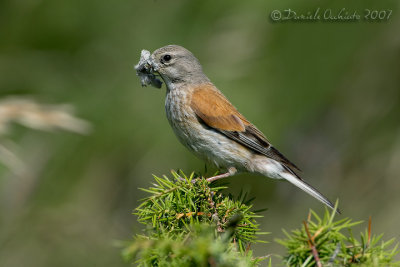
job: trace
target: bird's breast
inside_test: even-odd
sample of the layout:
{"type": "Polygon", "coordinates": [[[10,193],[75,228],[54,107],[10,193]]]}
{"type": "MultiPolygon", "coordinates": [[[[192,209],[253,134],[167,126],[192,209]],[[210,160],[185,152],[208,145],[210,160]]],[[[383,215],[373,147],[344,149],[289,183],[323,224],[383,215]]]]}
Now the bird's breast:
{"type": "Polygon", "coordinates": [[[193,111],[190,107],[190,98],[188,93],[182,90],[170,90],[167,94],[166,98],[165,103],[166,114],[169,122],[175,133],[181,141],[186,145],[191,141],[191,137],[194,133],[195,129],[193,124],[197,122],[197,118],[193,111]]]}
{"type": "Polygon", "coordinates": [[[190,106],[191,99],[189,90],[170,90],[167,94],[165,104],[166,114],[169,122],[175,134],[181,143],[198,156],[205,159],[208,157],[207,148],[210,143],[209,138],[211,138],[209,132],[199,121],[195,113],[190,106]]]}

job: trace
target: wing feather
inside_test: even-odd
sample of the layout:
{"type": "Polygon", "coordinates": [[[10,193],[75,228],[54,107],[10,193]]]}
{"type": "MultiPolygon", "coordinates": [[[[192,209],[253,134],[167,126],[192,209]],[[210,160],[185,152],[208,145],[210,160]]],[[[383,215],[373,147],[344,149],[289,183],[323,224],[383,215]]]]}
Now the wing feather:
{"type": "Polygon", "coordinates": [[[194,89],[190,105],[197,116],[208,126],[220,132],[229,138],[254,151],[254,152],[262,154],[283,164],[292,170],[299,170],[299,168],[290,161],[276,149],[271,144],[267,139],[264,134],[248,121],[244,116],[240,114],[234,106],[227,100],[225,96],[216,89],[214,85],[210,84],[205,84],[194,89]]]}

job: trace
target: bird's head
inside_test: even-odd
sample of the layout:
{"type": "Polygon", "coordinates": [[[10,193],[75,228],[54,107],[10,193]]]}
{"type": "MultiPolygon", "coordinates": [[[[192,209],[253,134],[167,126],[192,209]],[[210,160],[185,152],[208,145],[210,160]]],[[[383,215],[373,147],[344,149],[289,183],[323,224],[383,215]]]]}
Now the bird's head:
{"type": "Polygon", "coordinates": [[[205,82],[209,82],[209,80],[203,72],[202,67],[198,59],[189,51],[182,46],[174,45],[168,45],[155,50],[151,56],[150,62],[151,62],[154,72],[158,73],[164,81],[169,89],[172,89],[180,84],[200,84],[205,82]]]}

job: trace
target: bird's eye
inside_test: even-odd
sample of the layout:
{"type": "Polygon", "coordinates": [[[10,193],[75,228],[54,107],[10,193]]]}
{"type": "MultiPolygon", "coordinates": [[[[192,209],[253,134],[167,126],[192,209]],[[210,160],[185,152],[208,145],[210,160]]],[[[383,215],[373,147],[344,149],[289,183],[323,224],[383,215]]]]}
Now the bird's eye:
{"type": "Polygon", "coordinates": [[[167,54],[163,56],[163,60],[166,62],[170,61],[172,57],[170,56],[172,55],[167,54]]]}

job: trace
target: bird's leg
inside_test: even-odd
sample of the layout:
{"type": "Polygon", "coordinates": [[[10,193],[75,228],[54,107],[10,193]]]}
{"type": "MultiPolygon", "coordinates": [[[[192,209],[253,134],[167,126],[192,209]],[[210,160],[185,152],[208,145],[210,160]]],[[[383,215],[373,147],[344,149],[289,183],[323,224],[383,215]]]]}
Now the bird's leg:
{"type": "Polygon", "coordinates": [[[207,178],[206,180],[211,183],[212,182],[220,179],[225,178],[232,176],[237,173],[237,169],[234,167],[230,167],[229,169],[228,167],[228,172],[211,177],[207,178]]]}

